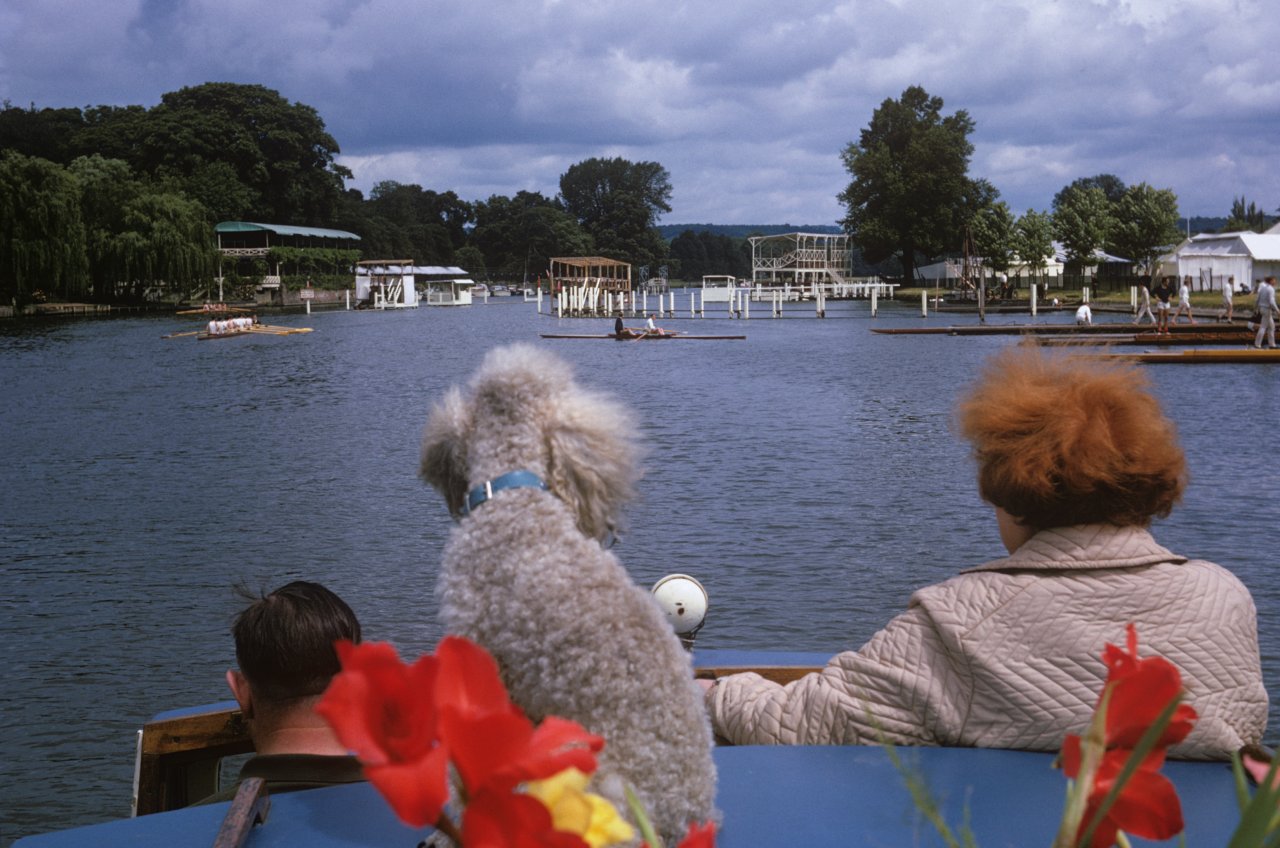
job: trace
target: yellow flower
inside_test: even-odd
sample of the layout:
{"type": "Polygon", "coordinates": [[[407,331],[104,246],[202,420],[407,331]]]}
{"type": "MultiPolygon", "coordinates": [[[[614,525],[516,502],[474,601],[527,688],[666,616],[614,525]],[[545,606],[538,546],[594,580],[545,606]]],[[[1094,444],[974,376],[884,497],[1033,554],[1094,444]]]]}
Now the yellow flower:
{"type": "Polygon", "coordinates": [[[541,801],[551,811],[554,829],[577,834],[593,848],[600,848],[632,840],[635,834],[632,826],[621,817],[615,807],[602,797],[585,791],[589,780],[587,775],[575,768],[569,768],[549,778],[530,782],[526,786],[527,793],[541,801]]]}

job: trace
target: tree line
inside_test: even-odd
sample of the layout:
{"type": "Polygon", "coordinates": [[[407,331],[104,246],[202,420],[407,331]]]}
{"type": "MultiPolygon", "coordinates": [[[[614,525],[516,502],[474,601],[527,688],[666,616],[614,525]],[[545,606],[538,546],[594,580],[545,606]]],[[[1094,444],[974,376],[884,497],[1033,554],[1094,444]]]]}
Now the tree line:
{"type": "MultiPolygon", "coordinates": [[[[689,229],[665,241],[656,227],[659,215],[671,211],[671,177],[659,163],[597,157],[574,164],[561,175],[556,196],[527,191],[468,202],[453,192],[385,180],[365,194],[345,186],[354,175],[336,161],[341,149],[316,110],[257,84],[208,83],[165,94],[155,107],[19,108],[6,101],[0,111],[0,299],[22,303],[43,296],[108,300],[140,297],[151,287],[188,292],[208,284],[218,267],[212,225],[227,219],[322,227],[355,232],[365,258],[411,258],[419,264],[459,264],[483,279],[530,280],[545,270],[554,255],[603,255],[691,281],[707,274],[750,275],[750,250],[745,237],[689,229]]],[[[1052,241],[1062,242],[1070,261],[1091,265],[1098,249],[1148,265],[1179,233],[1175,193],[1106,174],[1077,179],[1055,195],[1051,209],[1014,216],[993,184],[969,175],[974,120],[963,110],[945,115],[942,101],[915,85],[877,107],[861,134],[840,154],[851,181],[839,195],[847,213],[840,223],[851,236],[861,271],[913,278],[917,264],[964,251],[966,242],[997,272],[1017,262],[1036,267],[1052,255],[1052,241]]],[[[1265,229],[1268,216],[1242,197],[1234,204],[1227,228],[1265,229]]],[[[317,262],[343,259],[289,256],[317,262]]]]}

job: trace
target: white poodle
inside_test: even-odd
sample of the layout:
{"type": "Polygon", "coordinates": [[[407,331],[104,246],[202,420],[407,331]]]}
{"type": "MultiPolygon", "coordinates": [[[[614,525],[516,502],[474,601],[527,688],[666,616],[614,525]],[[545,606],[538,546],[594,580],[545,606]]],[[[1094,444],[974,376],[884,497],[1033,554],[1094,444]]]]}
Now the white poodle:
{"type": "Polygon", "coordinates": [[[577,385],[566,362],[527,344],[491,350],[465,393],[454,386],[432,410],[425,431],[420,475],[443,494],[457,523],[446,545],[437,590],[446,631],[475,639],[495,656],[514,701],[535,721],[552,714],[577,721],[607,741],[594,787],[627,815],[622,786],[629,783],[650,813],[660,836],[673,845],[691,823],[716,819],[712,733],[691,668],[691,660],[650,595],[633,583],[615,555],[601,545],[617,529],[620,509],[633,492],[638,454],[632,415],[619,404],[577,385]]]}

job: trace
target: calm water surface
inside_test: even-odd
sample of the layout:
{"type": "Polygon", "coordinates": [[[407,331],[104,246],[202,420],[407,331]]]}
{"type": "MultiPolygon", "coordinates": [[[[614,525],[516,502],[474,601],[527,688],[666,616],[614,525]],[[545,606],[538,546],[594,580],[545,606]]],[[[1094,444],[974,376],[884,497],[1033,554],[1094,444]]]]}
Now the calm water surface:
{"type": "MultiPolygon", "coordinates": [[[[234,662],[228,627],[240,604],[229,588],[238,582],[265,589],[299,577],[324,582],[351,602],[369,637],[393,641],[409,656],[429,650],[441,634],[431,587],[450,523],[441,500],[415,478],[419,437],[429,404],[444,388],[469,376],[490,347],[519,339],[553,349],[574,363],[582,381],[619,395],[634,409],[651,451],[618,553],[642,585],[677,570],[695,575],[708,587],[714,607],[699,646],[831,651],[860,644],[903,606],[912,590],[1003,553],[989,511],[976,495],[972,463],[950,427],[953,400],[986,356],[1011,338],[884,337],[870,328],[922,324],[914,308],[885,306],[873,322],[866,303],[833,305],[825,322],[800,309],[787,319],[671,321],[667,325],[702,333],[747,333],[747,342],[622,343],[539,339],[539,332],[607,332],[609,322],[557,321],[519,302],[465,308],[279,316],[269,322],[314,327],[313,334],[200,342],[159,336],[185,327],[175,317],[0,324],[0,428],[7,451],[0,467],[0,621],[7,682],[0,694],[0,840],[128,815],[135,729],[160,710],[226,699],[222,673],[234,662]]],[[[1267,687],[1280,692],[1280,581],[1275,577],[1277,471],[1266,444],[1280,408],[1280,366],[1151,367],[1155,389],[1180,427],[1193,481],[1182,507],[1154,529],[1161,542],[1182,553],[1214,560],[1238,573],[1258,601],[1267,687]]],[[[931,326],[973,321],[966,316],[932,316],[931,326]]]]}

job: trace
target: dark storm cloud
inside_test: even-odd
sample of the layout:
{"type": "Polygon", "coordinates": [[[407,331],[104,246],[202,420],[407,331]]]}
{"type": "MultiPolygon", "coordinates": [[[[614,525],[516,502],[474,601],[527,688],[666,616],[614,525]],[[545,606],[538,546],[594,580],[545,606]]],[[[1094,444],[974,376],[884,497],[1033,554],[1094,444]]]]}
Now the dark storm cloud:
{"type": "Polygon", "coordinates": [[[162,93],[212,80],[259,83],[319,110],[363,190],[386,178],[477,198],[529,189],[554,194],[562,171],[582,158],[617,155],[662,163],[673,175],[673,221],[827,223],[843,214],[835,198],[847,180],[838,153],[867,124],[875,107],[915,83],[945,100],[945,112],[965,108],[976,123],[971,173],[994,182],[1014,211],[1048,207],[1054,193],[1075,178],[1104,172],[1176,191],[1185,212],[1222,215],[1241,193],[1270,210],[1280,206],[1280,177],[1272,142],[1280,128],[1280,85],[1268,65],[1280,22],[1260,0],[1059,0],[882,0],[706,3],[593,0],[426,2],[416,0],[127,0],[0,0],[0,96],[18,105],[155,104],[162,93]]]}

